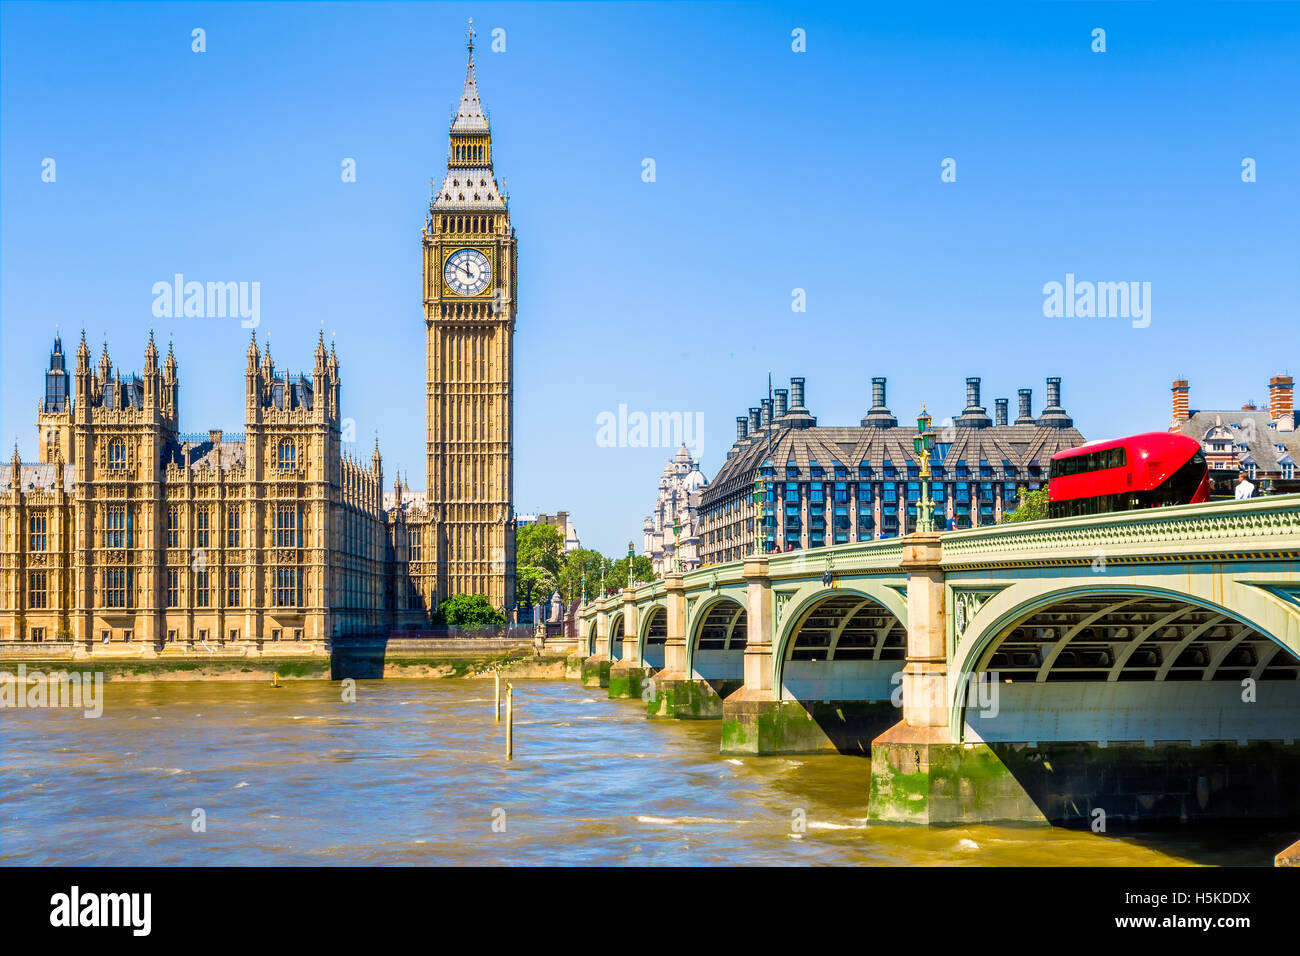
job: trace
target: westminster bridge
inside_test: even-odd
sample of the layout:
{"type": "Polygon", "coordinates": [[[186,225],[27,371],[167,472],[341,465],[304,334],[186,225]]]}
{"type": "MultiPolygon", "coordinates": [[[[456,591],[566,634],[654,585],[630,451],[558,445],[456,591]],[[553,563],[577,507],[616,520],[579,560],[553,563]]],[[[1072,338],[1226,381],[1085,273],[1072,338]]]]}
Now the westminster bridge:
{"type": "Polygon", "coordinates": [[[858,753],[871,758],[870,814],[873,819],[939,823],[1004,820],[1075,821],[1300,816],[1300,494],[976,528],[766,555],[678,574],[585,603],[580,612],[584,680],[618,698],[642,698],[651,719],[722,719],[721,750],[727,754],[858,753]]]}

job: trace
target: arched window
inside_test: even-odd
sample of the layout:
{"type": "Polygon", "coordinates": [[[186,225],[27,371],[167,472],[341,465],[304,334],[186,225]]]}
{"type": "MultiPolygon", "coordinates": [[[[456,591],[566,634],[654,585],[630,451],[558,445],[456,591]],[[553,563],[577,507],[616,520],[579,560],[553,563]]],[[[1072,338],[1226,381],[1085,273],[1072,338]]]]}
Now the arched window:
{"type": "Polygon", "coordinates": [[[296,467],[296,447],[294,441],[285,439],[280,442],[278,449],[278,464],[280,469],[292,469],[296,467]]]}
{"type": "Polygon", "coordinates": [[[124,439],[112,439],[109,445],[108,463],[108,467],[114,469],[121,469],[126,467],[126,451],[124,439]]]}

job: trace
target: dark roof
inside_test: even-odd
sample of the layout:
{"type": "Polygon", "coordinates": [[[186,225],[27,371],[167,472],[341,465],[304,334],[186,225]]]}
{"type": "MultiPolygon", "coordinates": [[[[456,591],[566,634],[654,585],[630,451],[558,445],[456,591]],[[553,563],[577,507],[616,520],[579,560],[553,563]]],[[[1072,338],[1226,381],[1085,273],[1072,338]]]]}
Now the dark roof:
{"type": "MultiPolygon", "coordinates": [[[[702,496],[710,503],[730,497],[742,488],[751,486],[763,461],[771,460],[777,481],[783,478],[787,462],[793,460],[804,480],[813,461],[825,469],[825,477],[833,481],[835,461],[849,468],[848,478],[858,479],[858,466],[866,462],[878,478],[886,460],[899,469],[899,476],[905,478],[908,464],[919,464],[914,455],[913,440],[918,431],[913,425],[890,428],[841,427],[791,428],[778,425],[771,429],[771,451],[769,455],[767,430],[736,442],[733,452],[702,496]]],[[[931,465],[945,468],[944,480],[951,478],[957,462],[963,459],[971,470],[970,478],[977,480],[980,461],[985,460],[1000,473],[1009,460],[1020,478],[1029,476],[1025,470],[1031,463],[1042,467],[1044,476],[1052,454],[1085,442],[1078,429],[1028,425],[978,428],[945,428],[939,432],[937,452],[931,465]]]]}
{"type": "Polygon", "coordinates": [[[138,377],[132,376],[120,381],[122,395],[118,394],[117,387],[120,382],[116,379],[112,379],[104,383],[102,392],[92,403],[92,407],[120,408],[124,407],[138,409],[143,409],[144,388],[143,381],[138,377]]]}
{"type": "Polygon", "coordinates": [[[1258,467],[1267,472],[1280,471],[1279,459],[1289,454],[1292,459],[1300,462],[1300,431],[1282,431],[1272,427],[1274,421],[1268,409],[1240,410],[1194,411],[1188,420],[1179,426],[1182,433],[1203,443],[1218,429],[1220,434],[1230,434],[1234,443],[1234,450],[1242,460],[1249,455],[1258,467]],[[1286,450],[1281,452],[1275,447],[1282,444],[1286,450]]]}
{"type": "Polygon", "coordinates": [[[309,410],[313,408],[314,395],[312,382],[306,375],[300,375],[295,379],[291,379],[286,372],[286,376],[273,378],[270,383],[269,405],[280,409],[304,407],[309,410]]]}

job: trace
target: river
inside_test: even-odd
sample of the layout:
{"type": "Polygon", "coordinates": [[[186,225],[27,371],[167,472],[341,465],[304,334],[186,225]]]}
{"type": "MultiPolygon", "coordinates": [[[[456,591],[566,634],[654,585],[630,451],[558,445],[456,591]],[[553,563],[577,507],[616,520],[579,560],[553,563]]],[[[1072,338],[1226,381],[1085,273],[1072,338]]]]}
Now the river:
{"type": "Polygon", "coordinates": [[[1073,865],[1269,864],[1273,854],[1296,838],[1290,830],[1188,827],[1117,836],[1033,826],[907,827],[867,823],[868,761],[847,755],[729,758],[718,755],[719,722],[647,721],[640,701],[612,701],[573,682],[516,681],[515,758],[504,761],[504,726],[493,723],[491,681],[357,681],[355,702],[343,701],[340,683],[292,681],[279,688],[248,682],[108,683],[103,716],[93,720],[68,710],[0,710],[0,863],[13,864],[155,865],[374,864],[632,864],[1073,865]]]}

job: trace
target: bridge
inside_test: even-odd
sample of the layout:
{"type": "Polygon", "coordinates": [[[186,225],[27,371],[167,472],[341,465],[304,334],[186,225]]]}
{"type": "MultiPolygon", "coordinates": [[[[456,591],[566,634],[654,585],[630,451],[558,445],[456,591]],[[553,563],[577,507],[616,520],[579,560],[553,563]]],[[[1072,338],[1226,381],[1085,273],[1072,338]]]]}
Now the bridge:
{"type": "Polygon", "coordinates": [[[585,603],[580,612],[584,681],[616,698],[641,698],[651,719],[720,719],[722,753],[757,755],[836,751],[870,757],[869,815],[872,819],[928,823],[1129,820],[1300,816],[1300,494],[976,528],[751,557],[659,580],[585,603]]]}

